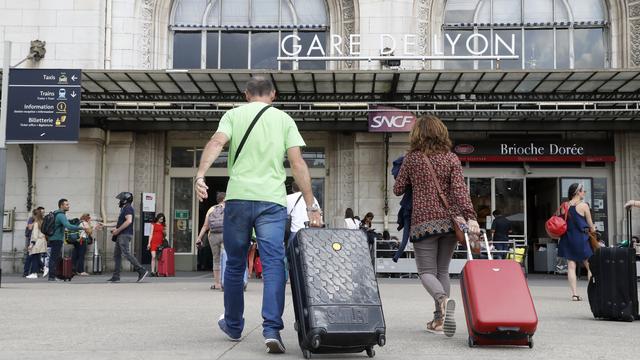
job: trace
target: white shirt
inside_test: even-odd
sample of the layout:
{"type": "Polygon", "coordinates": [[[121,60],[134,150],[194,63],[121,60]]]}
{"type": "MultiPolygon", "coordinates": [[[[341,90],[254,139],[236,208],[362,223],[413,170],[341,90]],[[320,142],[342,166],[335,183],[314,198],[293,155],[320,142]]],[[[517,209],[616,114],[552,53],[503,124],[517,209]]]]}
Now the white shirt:
{"type": "Polygon", "coordinates": [[[345,218],[344,220],[346,228],[348,229],[352,229],[356,230],[359,229],[359,221],[356,219],[349,218],[345,218]]]}
{"type": "MultiPolygon", "coordinates": [[[[304,222],[309,221],[308,215],[306,209],[306,204],[304,198],[300,198],[302,194],[301,192],[298,192],[287,195],[287,214],[291,216],[291,224],[290,231],[294,233],[301,229],[305,227],[304,222]],[[297,204],[294,207],[297,200],[297,204]],[[300,199],[298,202],[299,197],[300,199]]],[[[314,204],[318,204],[318,200],[314,198],[314,204]]]]}

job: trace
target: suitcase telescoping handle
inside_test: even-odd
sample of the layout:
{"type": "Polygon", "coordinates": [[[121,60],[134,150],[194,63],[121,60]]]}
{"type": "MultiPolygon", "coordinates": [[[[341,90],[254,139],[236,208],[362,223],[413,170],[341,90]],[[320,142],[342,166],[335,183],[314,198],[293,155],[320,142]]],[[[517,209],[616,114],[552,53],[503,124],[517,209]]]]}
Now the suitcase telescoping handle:
{"type": "Polygon", "coordinates": [[[627,226],[627,230],[629,247],[633,246],[632,245],[632,208],[631,206],[626,209],[627,226]]]}
{"type": "MultiPolygon", "coordinates": [[[[471,250],[470,241],[469,239],[468,228],[466,228],[463,230],[466,243],[467,254],[468,260],[473,260],[473,256],[471,250]]],[[[493,260],[492,256],[491,251],[486,233],[484,230],[481,230],[481,235],[484,241],[486,249],[487,249],[488,258],[489,260],[493,260]]]]}

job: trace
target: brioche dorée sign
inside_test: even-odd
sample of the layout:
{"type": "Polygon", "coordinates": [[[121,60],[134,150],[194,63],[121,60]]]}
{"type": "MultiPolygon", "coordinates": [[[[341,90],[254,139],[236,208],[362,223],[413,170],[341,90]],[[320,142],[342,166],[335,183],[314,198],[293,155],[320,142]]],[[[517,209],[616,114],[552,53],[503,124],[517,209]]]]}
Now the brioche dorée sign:
{"type": "Polygon", "coordinates": [[[378,107],[373,111],[369,112],[368,117],[368,124],[369,132],[410,132],[416,120],[415,116],[412,112],[391,107],[378,107]]]}
{"type": "Polygon", "coordinates": [[[479,140],[469,141],[458,140],[452,150],[457,154],[461,161],[478,162],[594,162],[615,162],[614,148],[610,142],[589,140],[579,141],[534,141],[483,141],[479,140]]]}

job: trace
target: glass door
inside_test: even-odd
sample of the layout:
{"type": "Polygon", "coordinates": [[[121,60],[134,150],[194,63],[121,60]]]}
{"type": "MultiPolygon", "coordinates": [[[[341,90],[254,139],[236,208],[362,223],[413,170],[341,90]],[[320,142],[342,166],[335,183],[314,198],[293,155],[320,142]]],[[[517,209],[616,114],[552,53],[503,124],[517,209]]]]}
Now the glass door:
{"type": "Polygon", "coordinates": [[[171,201],[170,208],[172,213],[169,217],[171,220],[171,239],[176,253],[192,253],[193,249],[192,235],[193,231],[193,178],[179,178],[175,177],[171,179],[171,187],[170,191],[171,197],[171,201]]]}

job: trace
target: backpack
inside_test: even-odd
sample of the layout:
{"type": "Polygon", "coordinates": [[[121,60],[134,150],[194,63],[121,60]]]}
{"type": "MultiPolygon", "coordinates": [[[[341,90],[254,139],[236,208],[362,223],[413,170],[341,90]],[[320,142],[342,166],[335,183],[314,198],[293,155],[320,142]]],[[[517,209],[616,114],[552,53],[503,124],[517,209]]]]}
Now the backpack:
{"type": "Polygon", "coordinates": [[[49,237],[53,235],[55,231],[55,218],[57,214],[57,211],[53,211],[44,216],[44,217],[41,228],[41,232],[46,236],[49,237]]]}
{"type": "Polygon", "coordinates": [[[209,231],[213,233],[222,233],[223,229],[224,210],[224,206],[220,205],[215,205],[208,218],[209,231]]]}

